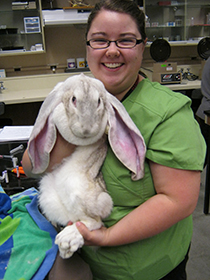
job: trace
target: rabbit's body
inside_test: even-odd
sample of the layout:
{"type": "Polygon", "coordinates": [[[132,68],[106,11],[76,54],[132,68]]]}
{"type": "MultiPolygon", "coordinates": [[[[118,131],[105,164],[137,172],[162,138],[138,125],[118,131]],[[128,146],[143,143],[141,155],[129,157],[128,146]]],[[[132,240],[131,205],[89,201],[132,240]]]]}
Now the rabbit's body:
{"type": "Polygon", "coordinates": [[[106,135],[95,143],[87,146],[78,146],[72,155],[65,159],[64,159],[62,163],[50,173],[44,176],[40,183],[39,205],[43,213],[52,224],[58,224],[64,226],[66,226],[69,221],[73,222],[73,225],[65,227],[56,237],[56,242],[59,246],[60,254],[63,258],[69,258],[77,249],[83,245],[84,241],[75,224],[78,221],[82,221],[90,230],[99,229],[102,225],[102,221],[101,219],[106,217],[110,214],[112,207],[112,200],[106,191],[106,187],[102,175],[99,170],[105,158],[107,149],[106,140],[106,135]]]}
{"type": "Polygon", "coordinates": [[[66,226],[69,221],[73,222],[82,221],[88,224],[88,228],[91,230],[98,228],[102,225],[101,218],[104,218],[110,214],[112,207],[112,201],[109,195],[107,194],[105,184],[102,175],[99,170],[105,158],[107,149],[105,136],[95,143],[88,146],[78,146],[72,155],[62,161],[61,165],[60,165],[51,172],[44,176],[40,183],[40,190],[39,203],[43,213],[52,223],[66,226]]]}
{"type": "Polygon", "coordinates": [[[84,240],[76,226],[76,221],[82,221],[90,230],[99,229],[102,225],[102,219],[108,216],[112,209],[112,200],[107,192],[103,178],[100,169],[106,156],[107,148],[107,137],[105,133],[108,126],[108,137],[109,143],[116,156],[128,169],[132,171],[132,179],[137,180],[143,177],[144,173],[143,167],[146,149],[143,138],[122,104],[105,90],[104,86],[100,81],[81,74],[81,75],[69,77],[65,82],[58,84],[48,96],[42,106],[33,129],[29,142],[28,151],[33,167],[32,172],[37,173],[43,173],[48,166],[50,154],[55,144],[58,130],[65,140],[77,146],[74,152],[68,157],[63,160],[54,170],[43,177],[40,183],[40,190],[39,201],[40,207],[47,218],[54,224],[59,224],[66,227],[56,236],[55,244],[58,244],[61,257],[66,258],[70,257],[74,252],[84,244],[84,240]],[[70,221],[74,224],[70,226],[66,226],[70,221]]]}

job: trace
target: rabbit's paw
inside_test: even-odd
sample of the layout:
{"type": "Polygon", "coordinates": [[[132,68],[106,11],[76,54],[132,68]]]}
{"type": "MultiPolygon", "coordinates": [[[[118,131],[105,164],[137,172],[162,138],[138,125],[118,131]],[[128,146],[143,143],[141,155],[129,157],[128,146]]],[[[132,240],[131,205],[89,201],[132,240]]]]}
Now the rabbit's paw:
{"type": "Polygon", "coordinates": [[[55,240],[55,244],[57,244],[59,248],[60,256],[64,259],[71,257],[73,254],[75,252],[84,245],[84,240],[82,236],[79,232],[75,224],[73,224],[73,225],[65,227],[59,234],[58,233],[55,240]]]}
{"type": "Polygon", "coordinates": [[[102,218],[106,218],[111,212],[113,206],[113,202],[109,194],[105,192],[104,192],[100,193],[100,194],[97,199],[98,211],[98,215],[102,218]]]}

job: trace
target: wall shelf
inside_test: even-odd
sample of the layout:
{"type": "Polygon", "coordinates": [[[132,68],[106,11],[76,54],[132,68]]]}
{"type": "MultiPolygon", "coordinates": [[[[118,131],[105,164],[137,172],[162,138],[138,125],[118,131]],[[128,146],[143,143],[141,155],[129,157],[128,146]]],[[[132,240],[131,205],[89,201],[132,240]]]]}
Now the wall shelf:
{"type": "Polygon", "coordinates": [[[209,21],[210,21],[210,5],[209,0],[203,0],[199,2],[196,0],[184,0],[170,1],[164,2],[159,2],[155,0],[144,0],[144,10],[147,18],[146,25],[146,31],[149,41],[153,41],[158,38],[162,38],[167,39],[171,45],[173,41],[175,45],[177,41],[182,42],[184,46],[188,40],[190,44],[197,44],[198,38],[202,38],[210,35],[210,24],[207,17],[209,14],[209,21]]]}
{"type": "Polygon", "coordinates": [[[32,53],[38,53],[34,51],[35,45],[39,46],[39,50],[36,50],[40,52],[40,44],[41,46],[41,51],[44,52],[45,50],[44,32],[43,27],[41,0],[37,0],[26,2],[15,2],[12,0],[1,0],[0,3],[0,56],[9,55],[32,53]]]}
{"type": "Polygon", "coordinates": [[[81,24],[86,24],[87,22],[88,17],[90,13],[89,8],[88,10],[82,9],[57,9],[55,10],[44,10],[42,11],[43,17],[44,26],[62,25],[81,24]]]}

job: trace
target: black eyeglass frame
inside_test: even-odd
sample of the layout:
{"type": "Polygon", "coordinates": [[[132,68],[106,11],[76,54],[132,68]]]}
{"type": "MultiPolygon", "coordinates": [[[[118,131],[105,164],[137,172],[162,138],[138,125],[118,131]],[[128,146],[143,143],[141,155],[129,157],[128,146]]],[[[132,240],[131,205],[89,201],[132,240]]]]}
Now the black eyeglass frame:
{"type": "Polygon", "coordinates": [[[118,48],[123,49],[131,49],[135,47],[135,46],[144,42],[144,40],[142,39],[136,39],[135,37],[136,43],[134,46],[130,47],[122,47],[118,46],[118,41],[120,41],[120,39],[113,41],[109,40],[105,40],[103,41],[107,41],[108,45],[106,47],[96,48],[92,47],[90,43],[90,41],[92,41],[96,39],[91,39],[87,41],[86,40],[86,45],[91,47],[93,49],[105,49],[109,47],[112,41],[113,42],[114,42],[118,48]]]}

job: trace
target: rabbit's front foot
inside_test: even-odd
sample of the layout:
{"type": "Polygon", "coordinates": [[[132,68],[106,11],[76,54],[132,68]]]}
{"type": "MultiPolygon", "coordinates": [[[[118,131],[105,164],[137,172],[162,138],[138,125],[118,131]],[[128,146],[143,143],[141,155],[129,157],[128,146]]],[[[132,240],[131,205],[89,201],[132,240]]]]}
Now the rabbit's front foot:
{"type": "Polygon", "coordinates": [[[58,233],[55,240],[55,244],[57,244],[59,248],[60,256],[64,259],[71,257],[73,254],[75,252],[84,245],[84,240],[82,236],[79,232],[76,226],[76,224],[73,224],[73,225],[65,227],[59,234],[58,233]]]}

